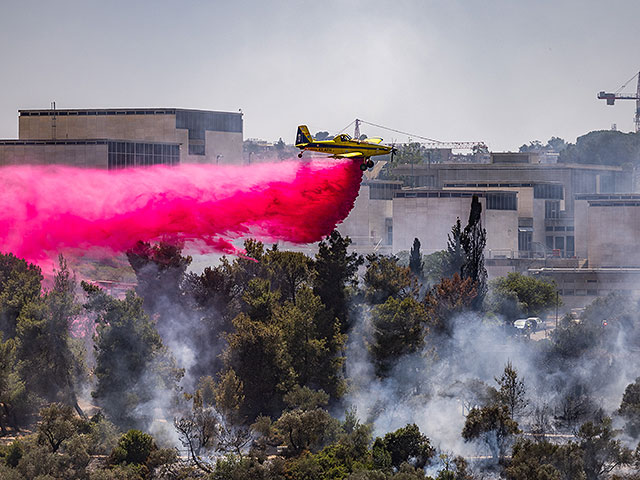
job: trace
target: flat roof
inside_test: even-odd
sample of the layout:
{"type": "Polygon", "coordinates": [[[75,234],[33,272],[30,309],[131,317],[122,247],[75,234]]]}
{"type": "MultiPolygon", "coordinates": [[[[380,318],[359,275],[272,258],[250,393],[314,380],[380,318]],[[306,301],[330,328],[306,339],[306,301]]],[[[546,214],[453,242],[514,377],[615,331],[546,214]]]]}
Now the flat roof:
{"type": "Polygon", "coordinates": [[[178,146],[182,143],[172,142],[160,142],[140,140],[120,139],[60,139],[40,140],[4,139],[0,139],[0,145],[16,146],[25,145],[79,145],[96,144],[101,145],[116,142],[142,144],[169,145],[178,146]]]}
{"type": "Polygon", "coordinates": [[[599,194],[575,194],[574,196],[576,200],[592,200],[596,201],[619,200],[640,200],[640,194],[634,193],[618,193],[620,194],[612,193],[601,193],[599,194]]]}
{"type": "Polygon", "coordinates": [[[177,112],[191,112],[210,113],[243,116],[242,112],[231,112],[204,110],[197,109],[167,108],[119,108],[97,109],[24,109],[17,110],[20,116],[60,116],[115,115],[173,115],[177,112]]]}
{"type": "Polygon", "coordinates": [[[404,175],[404,169],[410,170],[412,168],[422,174],[426,170],[444,170],[446,169],[457,170],[545,170],[577,169],[594,170],[624,171],[623,167],[617,166],[600,165],[592,164],[563,163],[543,164],[509,164],[465,163],[432,163],[429,165],[423,165],[415,164],[412,166],[409,164],[404,164],[398,165],[394,171],[402,170],[404,175]]]}
{"type": "Polygon", "coordinates": [[[506,196],[517,196],[517,192],[513,191],[497,191],[449,190],[430,190],[415,188],[417,189],[405,189],[394,192],[394,199],[397,198],[470,198],[474,195],[482,197],[501,195],[506,196]]]}

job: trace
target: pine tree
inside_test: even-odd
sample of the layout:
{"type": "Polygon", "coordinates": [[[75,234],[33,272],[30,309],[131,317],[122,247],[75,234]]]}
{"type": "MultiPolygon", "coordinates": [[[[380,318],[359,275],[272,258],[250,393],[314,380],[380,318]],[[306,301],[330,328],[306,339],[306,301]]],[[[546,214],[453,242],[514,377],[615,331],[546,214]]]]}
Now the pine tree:
{"type": "Polygon", "coordinates": [[[443,273],[445,277],[450,278],[456,273],[461,275],[464,262],[464,252],[462,248],[462,229],[460,219],[458,217],[450,232],[448,236],[447,248],[445,254],[443,269],[443,273]]]}
{"type": "Polygon", "coordinates": [[[487,273],[484,264],[484,249],[486,245],[486,231],[481,224],[481,217],[482,207],[478,199],[477,195],[473,195],[469,218],[469,222],[462,233],[460,240],[464,254],[464,260],[461,270],[463,278],[469,278],[476,283],[478,295],[474,301],[474,309],[478,310],[482,305],[485,296],[487,291],[487,273]]]}
{"type": "Polygon", "coordinates": [[[421,244],[418,238],[414,238],[413,245],[410,252],[409,267],[412,272],[420,279],[422,278],[423,274],[423,266],[422,255],[420,250],[421,244]]]}

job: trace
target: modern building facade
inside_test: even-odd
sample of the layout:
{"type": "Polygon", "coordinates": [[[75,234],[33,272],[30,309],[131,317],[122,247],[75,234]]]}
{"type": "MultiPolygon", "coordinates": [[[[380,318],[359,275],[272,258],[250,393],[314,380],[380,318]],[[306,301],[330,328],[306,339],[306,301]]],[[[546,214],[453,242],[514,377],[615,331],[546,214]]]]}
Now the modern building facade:
{"type": "Polygon", "coordinates": [[[149,109],[123,109],[19,110],[19,140],[0,140],[0,165],[8,164],[33,163],[39,164],[56,163],[110,169],[155,164],[197,163],[216,164],[242,164],[243,121],[242,113],[166,108],[149,109]]]}

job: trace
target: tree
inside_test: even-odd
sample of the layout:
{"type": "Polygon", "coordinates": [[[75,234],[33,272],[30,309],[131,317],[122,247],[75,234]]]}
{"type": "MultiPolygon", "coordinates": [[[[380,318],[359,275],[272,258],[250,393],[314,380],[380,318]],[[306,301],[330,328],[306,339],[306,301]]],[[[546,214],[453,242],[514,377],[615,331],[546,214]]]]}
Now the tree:
{"type": "Polygon", "coordinates": [[[596,480],[601,478],[620,465],[628,465],[632,463],[633,459],[631,450],[623,446],[619,440],[615,440],[617,432],[612,430],[611,419],[607,417],[603,421],[598,424],[587,422],[581,426],[576,436],[578,438],[580,447],[583,452],[584,467],[587,480],[596,480]]]}
{"type": "Polygon", "coordinates": [[[428,316],[423,306],[410,296],[402,300],[390,297],[385,303],[377,306],[372,313],[373,335],[373,342],[369,347],[378,376],[386,376],[398,359],[404,355],[416,352],[424,346],[424,337],[426,333],[428,316]]]}
{"type": "Polygon", "coordinates": [[[168,306],[178,303],[180,298],[180,286],[183,280],[186,269],[193,259],[189,256],[185,257],[181,255],[182,247],[178,245],[161,242],[155,245],[145,242],[139,241],[131,250],[127,251],[127,257],[131,266],[135,272],[137,280],[136,292],[144,301],[144,307],[148,314],[159,314],[165,322],[171,321],[171,314],[167,314],[168,306]]]}
{"type": "Polygon", "coordinates": [[[517,370],[513,368],[512,363],[508,361],[501,377],[495,379],[499,386],[498,395],[498,399],[501,404],[507,406],[511,418],[513,419],[525,409],[528,403],[526,396],[526,390],[524,382],[518,378],[517,370]]]}
{"type": "Polygon", "coordinates": [[[566,148],[562,150],[558,162],[567,163],[591,164],[610,165],[621,165],[625,162],[631,161],[636,164],[640,158],[640,135],[637,133],[625,133],[618,131],[605,130],[603,131],[593,131],[577,138],[576,144],[568,144],[566,148]]]}
{"type": "Polygon", "coordinates": [[[255,419],[260,414],[268,415],[277,414],[282,407],[282,393],[294,383],[294,373],[290,366],[290,359],[287,354],[283,331],[278,325],[271,321],[266,322],[253,320],[247,314],[240,314],[232,321],[236,331],[226,336],[228,345],[223,354],[225,368],[232,369],[244,386],[243,393],[246,399],[241,408],[241,415],[251,420],[255,419]]]}
{"type": "Polygon", "coordinates": [[[542,280],[516,272],[511,272],[505,277],[500,277],[492,282],[492,288],[494,296],[494,311],[505,314],[509,319],[513,318],[513,312],[521,311],[524,315],[531,316],[536,316],[540,314],[545,310],[555,305],[558,298],[555,283],[542,280]],[[513,305],[514,295],[517,302],[517,306],[513,305]]]}
{"type": "Polygon", "coordinates": [[[422,279],[423,275],[423,264],[422,255],[420,250],[421,244],[418,238],[414,238],[414,242],[410,251],[409,267],[411,271],[418,279],[422,279]]]}
{"type": "Polygon", "coordinates": [[[454,328],[453,321],[456,316],[470,309],[473,301],[477,296],[477,292],[475,284],[470,278],[463,279],[456,273],[450,278],[443,278],[440,283],[433,287],[428,293],[423,301],[428,314],[431,318],[433,327],[436,332],[441,334],[452,335],[454,328]]]}
{"type": "Polygon", "coordinates": [[[280,298],[284,301],[290,300],[295,306],[296,302],[296,295],[299,289],[306,285],[310,285],[310,272],[312,260],[303,253],[286,251],[284,252],[277,250],[277,244],[272,249],[267,251],[265,258],[269,279],[271,283],[271,290],[280,292],[280,298]]]}
{"type": "Polygon", "coordinates": [[[586,477],[582,452],[579,446],[573,442],[563,445],[554,444],[547,441],[537,441],[526,439],[518,439],[512,448],[512,460],[505,470],[507,480],[519,480],[542,479],[556,480],[567,479],[584,480],[586,477]]]}
{"type": "Polygon", "coordinates": [[[627,385],[619,408],[617,412],[625,421],[625,431],[634,438],[637,438],[640,434],[640,377],[633,382],[627,385]]]}
{"type": "Polygon", "coordinates": [[[273,320],[282,330],[286,350],[296,381],[299,385],[326,391],[334,398],[339,398],[345,389],[343,374],[344,356],[343,352],[346,336],[340,333],[338,322],[334,321],[333,329],[326,338],[318,327],[326,314],[326,310],[319,297],[313,294],[312,290],[304,286],[299,292],[297,305],[289,302],[275,308],[273,320]]]}
{"type": "Polygon", "coordinates": [[[59,269],[55,272],[53,288],[42,297],[34,300],[24,306],[18,319],[16,351],[19,371],[28,390],[50,401],[61,401],[74,406],[80,415],[84,415],[78,404],[75,391],[75,384],[83,372],[82,360],[74,353],[70,331],[71,322],[80,314],[81,306],[75,302],[75,278],[71,275],[64,257],[59,257],[59,269]]]}
{"type": "Polygon", "coordinates": [[[110,458],[111,464],[136,464],[140,465],[146,463],[152,451],[157,449],[154,440],[152,436],[135,429],[131,429],[121,436],[117,446],[112,453],[110,458]]]}
{"type": "Polygon", "coordinates": [[[461,273],[462,278],[470,278],[476,285],[477,295],[472,304],[476,311],[481,308],[487,290],[487,273],[484,264],[484,248],[486,244],[486,231],[481,224],[481,215],[482,207],[478,199],[477,195],[473,195],[468,223],[464,230],[460,240],[464,254],[464,262],[462,266],[461,273]]]}
{"type": "Polygon", "coordinates": [[[177,368],[173,359],[142,307],[142,300],[132,292],[127,292],[125,300],[118,300],[108,296],[98,288],[83,282],[83,287],[88,295],[88,301],[85,307],[94,317],[98,324],[96,343],[96,365],[94,373],[97,379],[96,389],[91,393],[114,423],[124,428],[139,425],[141,420],[134,411],[161,393],[167,403],[177,392],[177,383],[184,373],[177,368]]]}
{"type": "Polygon", "coordinates": [[[333,317],[338,319],[341,333],[345,333],[348,328],[348,319],[347,286],[357,284],[355,276],[359,266],[363,264],[363,259],[356,253],[347,254],[347,249],[351,242],[348,236],[344,238],[335,229],[327,238],[319,243],[319,249],[316,255],[314,265],[315,274],[313,290],[320,298],[327,309],[327,313],[331,320],[326,323],[325,329],[321,329],[323,336],[327,337],[333,326],[333,317]]]}
{"type": "Polygon", "coordinates": [[[431,446],[429,438],[422,434],[416,424],[408,424],[404,427],[400,428],[396,431],[385,434],[384,438],[377,438],[373,448],[384,449],[390,457],[390,463],[392,467],[399,468],[402,463],[413,461],[415,466],[419,468],[423,468],[435,454],[435,449],[431,446]]]}
{"type": "Polygon", "coordinates": [[[443,269],[442,269],[444,277],[451,277],[455,274],[462,275],[462,268],[465,261],[465,254],[462,245],[462,235],[463,235],[461,223],[459,218],[457,218],[456,222],[453,226],[451,232],[448,236],[447,248],[445,252],[443,269]]]}
{"type": "Polygon", "coordinates": [[[405,298],[415,293],[416,287],[415,281],[411,274],[411,270],[407,267],[399,266],[397,258],[392,256],[387,256],[371,254],[366,257],[368,262],[367,269],[364,276],[365,292],[365,299],[372,304],[378,304],[386,302],[391,297],[400,299],[405,298]]]}
{"type": "Polygon", "coordinates": [[[1,332],[0,335],[0,430],[4,436],[8,431],[6,427],[11,427],[16,431],[29,422],[29,417],[37,411],[37,404],[41,401],[33,392],[27,391],[25,382],[20,375],[17,368],[15,340],[11,339],[3,342],[1,332]]]}
{"type": "Polygon", "coordinates": [[[441,250],[428,255],[423,255],[423,267],[422,271],[424,280],[431,284],[437,283],[446,276],[445,271],[447,260],[447,250],[441,250]]]}
{"type": "Polygon", "coordinates": [[[40,410],[41,421],[38,425],[38,438],[40,443],[48,443],[53,453],[57,452],[63,442],[73,436],[76,432],[80,419],[75,416],[71,406],[55,403],[40,410]]]}
{"type": "Polygon", "coordinates": [[[508,406],[495,404],[486,406],[482,408],[474,408],[468,413],[462,433],[463,440],[468,441],[478,439],[482,439],[491,450],[493,456],[496,460],[504,458],[511,436],[519,432],[518,423],[510,417],[508,406]]]}
{"type": "Polygon", "coordinates": [[[338,430],[338,423],[323,407],[328,402],[328,397],[323,391],[315,392],[305,387],[296,387],[284,397],[289,407],[274,424],[274,434],[287,446],[289,455],[296,455],[305,450],[318,450],[336,437],[338,430]]]}
{"type": "Polygon", "coordinates": [[[43,277],[40,268],[21,259],[10,253],[6,254],[0,254],[0,330],[7,339],[13,338],[16,332],[17,320],[24,306],[40,296],[43,277]]]}

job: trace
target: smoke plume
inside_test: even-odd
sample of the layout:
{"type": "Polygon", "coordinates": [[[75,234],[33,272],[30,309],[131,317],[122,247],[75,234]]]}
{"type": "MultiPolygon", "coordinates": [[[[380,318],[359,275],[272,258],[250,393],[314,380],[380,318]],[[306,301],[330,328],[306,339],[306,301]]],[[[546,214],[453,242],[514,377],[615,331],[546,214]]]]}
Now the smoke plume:
{"type": "Polygon", "coordinates": [[[333,230],[349,213],[358,193],[361,175],[357,161],[316,160],[308,162],[291,161],[245,166],[184,165],[176,167],[159,166],[111,171],[58,166],[14,166],[0,167],[0,248],[30,261],[40,263],[54,253],[92,250],[109,253],[126,251],[137,242],[172,239],[196,245],[203,252],[239,253],[231,242],[235,239],[246,235],[265,240],[281,240],[293,243],[308,243],[318,241],[333,230]]]}

